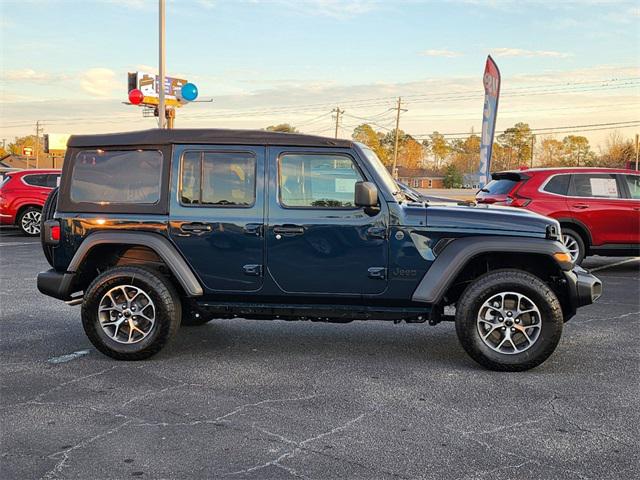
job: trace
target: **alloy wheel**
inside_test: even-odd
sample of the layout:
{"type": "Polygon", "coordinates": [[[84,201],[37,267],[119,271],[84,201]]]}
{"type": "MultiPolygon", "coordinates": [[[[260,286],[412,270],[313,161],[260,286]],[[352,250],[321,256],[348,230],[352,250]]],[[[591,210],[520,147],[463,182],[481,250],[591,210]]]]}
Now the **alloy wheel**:
{"type": "Polygon", "coordinates": [[[578,243],[576,239],[571,235],[563,234],[562,239],[563,243],[568,250],[571,257],[572,262],[576,263],[577,260],[580,254],[580,248],[578,243]]]}
{"type": "Polygon", "coordinates": [[[120,285],[109,290],[102,298],[98,307],[98,318],[102,329],[107,336],[117,342],[125,344],[134,344],[140,342],[149,335],[155,324],[156,313],[155,306],[148,294],[138,287],[131,285],[120,285]]]}
{"type": "Polygon", "coordinates": [[[528,297],[518,292],[500,292],[487,299],[480,308],[477,317],[477,328],[482,341],[491,349],[502,354],[516,354],[524,352],[533,346],[539,338],[542,325],[542,320],[538,306],[528,297]]]}
{"type": "Polygon", "coordinates": [[[41,212],[32,210],[23,215],[21,219],[21,228],[26,232],[31,235],[36,235],[40,233],[41,212]]]}

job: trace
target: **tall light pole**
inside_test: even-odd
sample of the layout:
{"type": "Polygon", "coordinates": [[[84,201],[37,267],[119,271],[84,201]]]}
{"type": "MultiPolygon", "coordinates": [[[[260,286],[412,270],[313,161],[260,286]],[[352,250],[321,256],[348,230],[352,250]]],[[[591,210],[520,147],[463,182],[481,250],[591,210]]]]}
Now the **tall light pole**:
{"type": "Polygon", "coordinates": [[[159,103],[158,107],[159,123],[159,128],[162,129],[166,128],[166,117],[165,94],[165,0],[159,0],[159,103]]]}

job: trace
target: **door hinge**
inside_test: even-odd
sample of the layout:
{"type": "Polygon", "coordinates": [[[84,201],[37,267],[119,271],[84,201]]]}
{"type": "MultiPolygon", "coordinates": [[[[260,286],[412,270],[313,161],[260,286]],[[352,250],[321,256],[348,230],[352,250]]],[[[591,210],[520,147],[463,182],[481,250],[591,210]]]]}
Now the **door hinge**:
{"type": "Polygon", "coordinates": [[[387,268],[383,267],[372,267],[368,268],[368,277],[374,279],[385,279],[387,275],[387,268]]]}
{"type": "Polygon", "coordinates": [[[249,264],[243,266],[244,273],[247,275],[254,276],[261,276],[262,274],[262,265],[256,264],[249,264]]]}

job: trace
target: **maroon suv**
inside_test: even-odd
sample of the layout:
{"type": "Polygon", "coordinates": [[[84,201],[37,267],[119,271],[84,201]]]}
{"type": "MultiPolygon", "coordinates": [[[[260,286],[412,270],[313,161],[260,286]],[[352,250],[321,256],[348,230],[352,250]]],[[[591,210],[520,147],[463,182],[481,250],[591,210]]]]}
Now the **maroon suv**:
{"type": "Polygon", "coordinates": [[[557,219],[561,224],[564,243],[570,251],[575,263],[580,263],[586,255],[600,255],[623,256],[640,254],[640,172],[630,170],[601,168],[536,168],[500,172],[492,174],[492,181],[477,193],[476,199],[478,203],[521,207],[557,219]]]}

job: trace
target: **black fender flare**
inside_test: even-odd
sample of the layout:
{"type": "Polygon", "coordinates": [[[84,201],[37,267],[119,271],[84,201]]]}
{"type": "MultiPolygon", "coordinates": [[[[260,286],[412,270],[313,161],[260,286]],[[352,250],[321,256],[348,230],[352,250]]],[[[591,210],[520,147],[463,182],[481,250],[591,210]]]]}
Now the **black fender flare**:
{"type": "Polygon", "coordinates": [[[92,249],[99,245],[109,244],[138,245],[147,247],[154,251],[166,264],[189,297],[203,296],[203,289],[199,281],[185,260],[169,240],[159,234],[148,232],[129,232],[103,231],[89,234],[80,245],[73,257],[67,269],[67,274],[75,274],[79,269],[85,259],[92,249]]]}
{"type": "MultiPolygon", "coordinates": [[[[560,242],[542,238],[519,237],[479,236],[472,236],[459,238],[449,243],[436,258],[418,285],[412,296],[412,301],[435,304],[441,301],[444,295],[452,283],[468,262],[478,255],[490,252],[505,253],[540,254],[553,257],[554,253],[563,252],[567,253],[566,247],[560,242]]],[[[572,269],[573,265],[569,262],[561,263],[554,259],[562,270],[567,271],[572,269]]]]}

